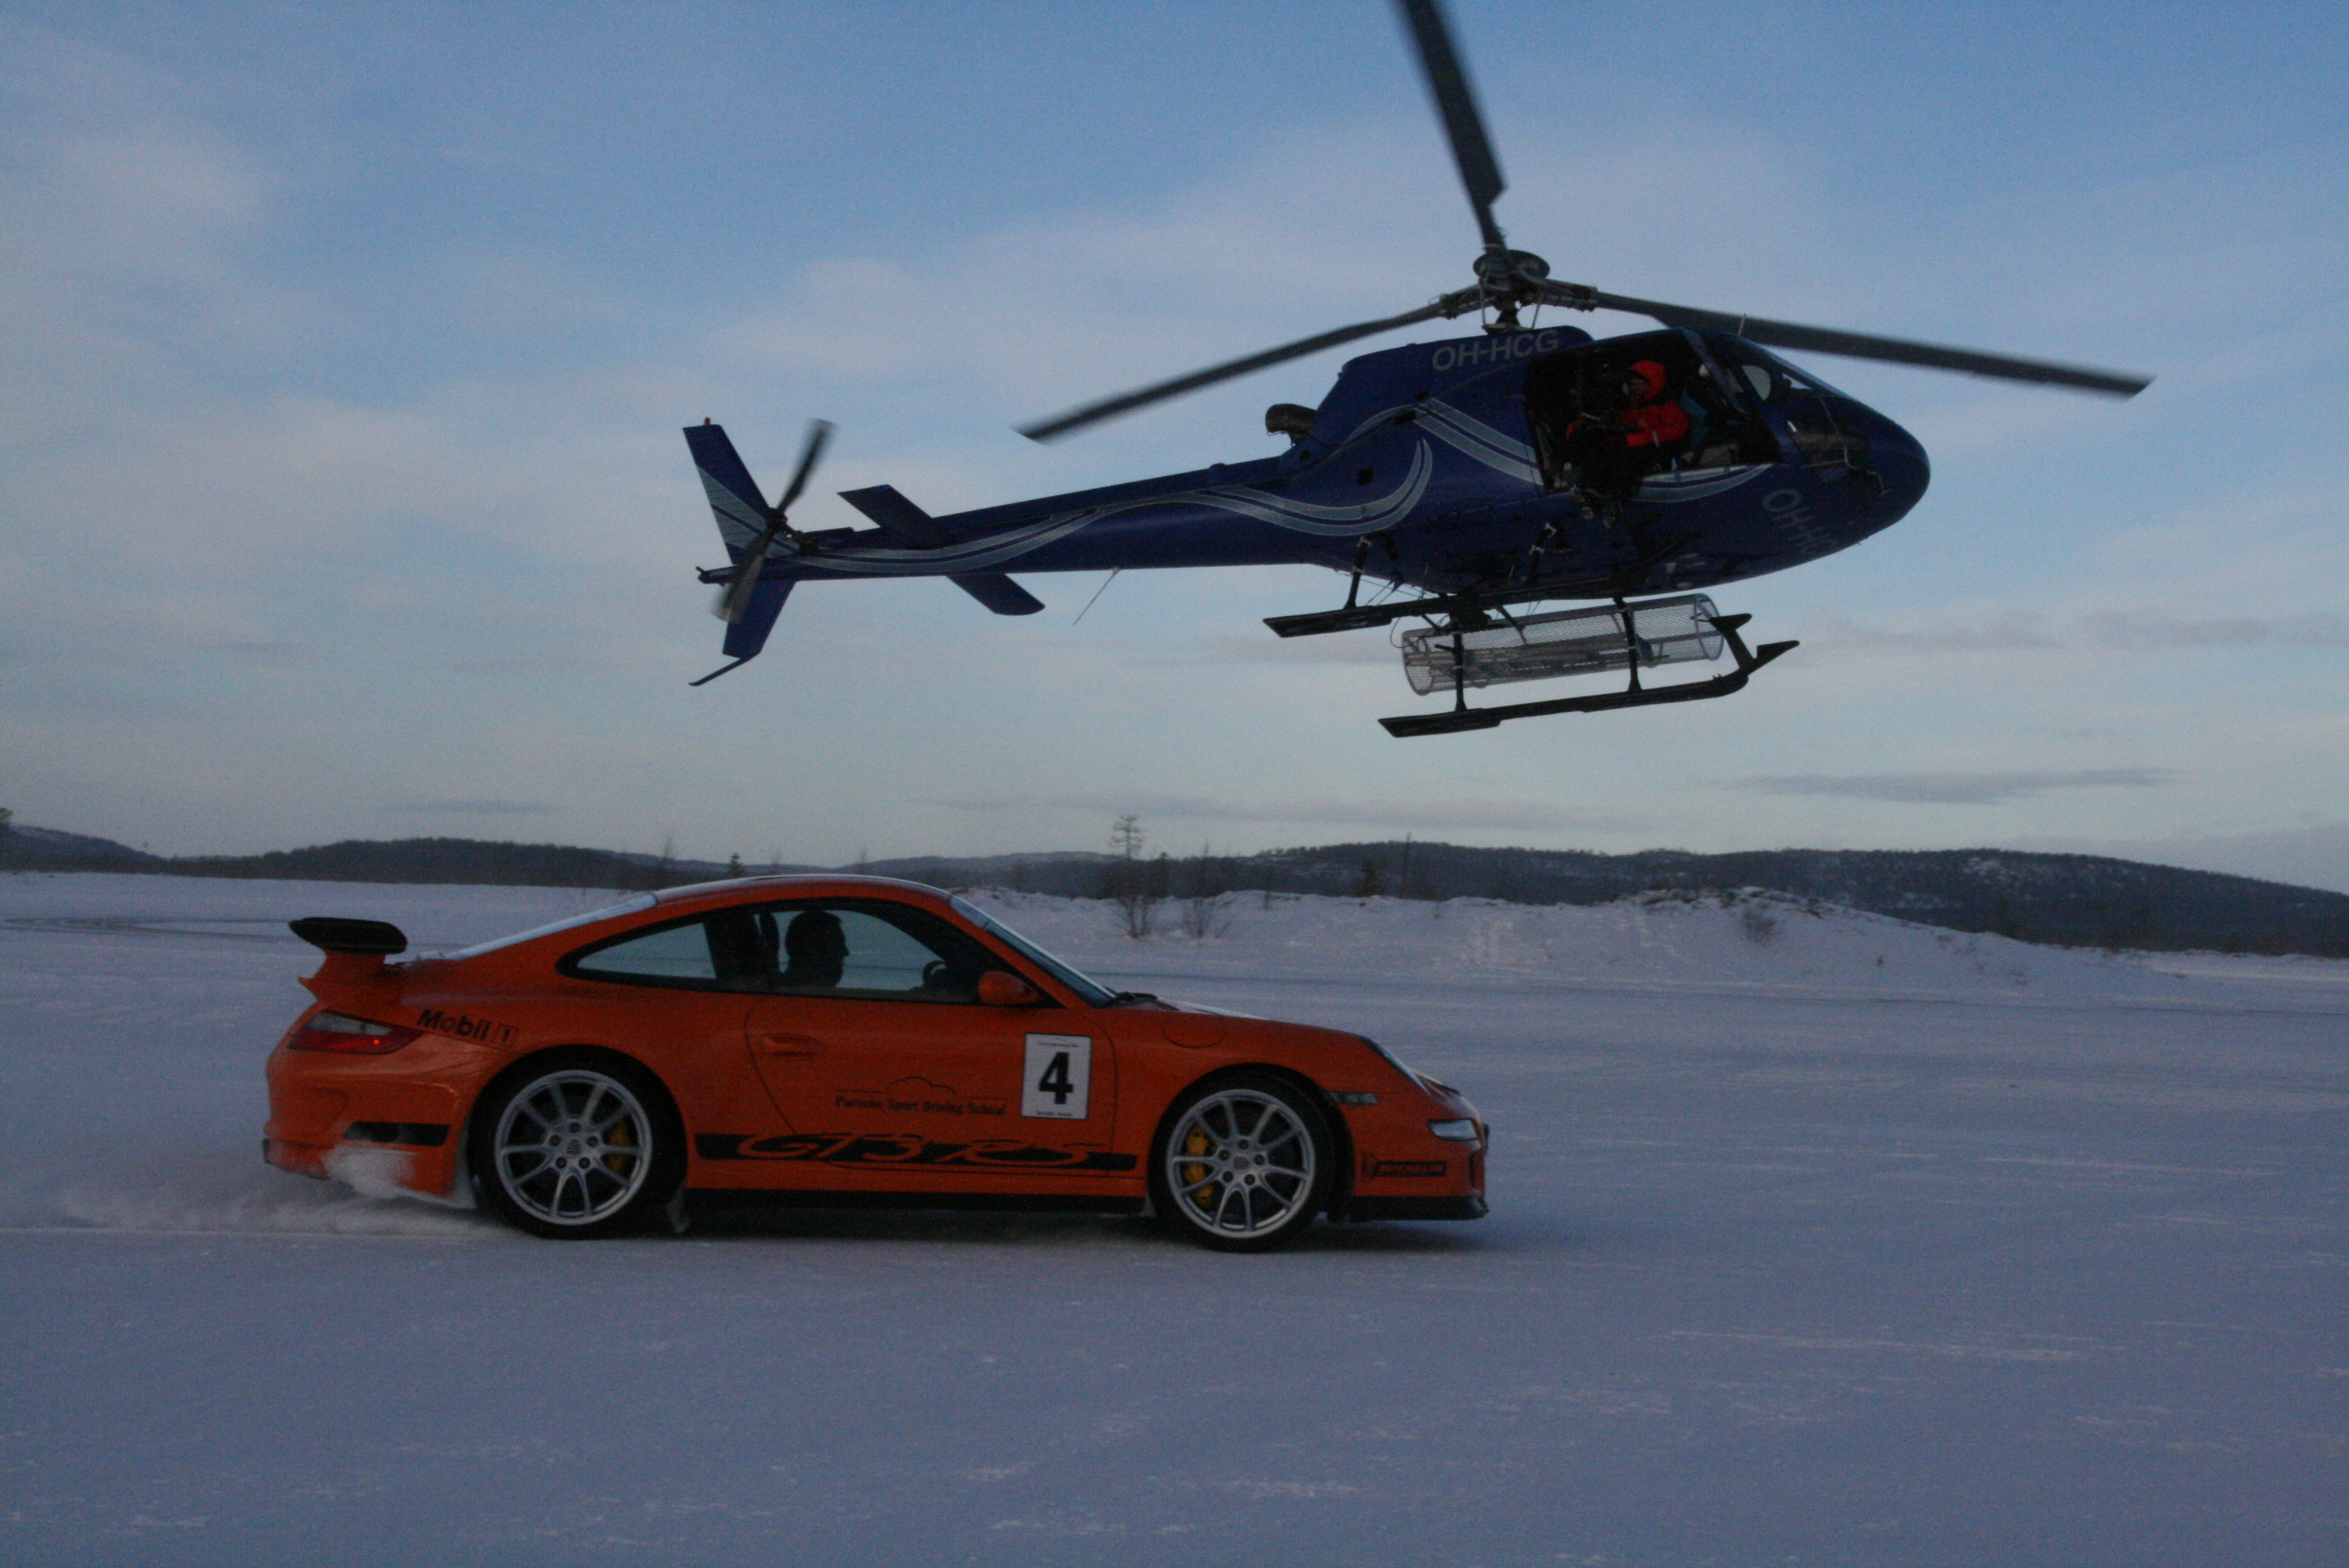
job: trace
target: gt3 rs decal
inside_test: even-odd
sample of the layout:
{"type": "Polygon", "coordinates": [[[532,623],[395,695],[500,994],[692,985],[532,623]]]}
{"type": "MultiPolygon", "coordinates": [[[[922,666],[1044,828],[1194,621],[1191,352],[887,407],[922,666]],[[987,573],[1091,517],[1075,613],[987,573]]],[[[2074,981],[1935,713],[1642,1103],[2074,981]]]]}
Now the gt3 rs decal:
{"type": "Polygon", "coordinates": [[[512,1044],[519,1033],[517,1026],[429,1008],[419,1013],[417,1026],[425,1030],[454,1036],[464,1039],[502,1046],[512,1044]]]}
{"type": "Polygon", "coordinates": [[[1021,1108],[1021,1117],[1082,1120],[1089,1115],[1090,1055],[1092,1042],[1089,1037],[1032,1034],[1027,1036],[1021,1108]]]}
{"type": "Polygon", "coordinates": [[[755,1139],[740,1135],[700,1135],[695,1139],[697,1152],[705,1160],[744,1160],[807,1162],[873,1168],[899,1167],[1128,1172],[1136,1168],[1138,1158],[1090,1148],[1051,1148],[1016,1139],[980,1140],[962,1142],[939,1141],[916,1134],[797,1134],[755,1139]]]}

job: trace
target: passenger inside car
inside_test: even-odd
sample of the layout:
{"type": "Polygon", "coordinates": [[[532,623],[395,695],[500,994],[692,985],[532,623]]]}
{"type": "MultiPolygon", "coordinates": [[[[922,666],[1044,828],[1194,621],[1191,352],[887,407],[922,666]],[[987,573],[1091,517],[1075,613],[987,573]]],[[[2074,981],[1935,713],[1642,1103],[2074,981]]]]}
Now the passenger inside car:
{"type": "Polygon", "coordinates": [[[952,926],[913,911],[840,903],[820,907],[787,906],[749,912],[736,923],[720,921],[711,938],[723,955],[719,967],[728,988],[867,999],[976,1003],[979,975],[1003,965],[952,926]]]}

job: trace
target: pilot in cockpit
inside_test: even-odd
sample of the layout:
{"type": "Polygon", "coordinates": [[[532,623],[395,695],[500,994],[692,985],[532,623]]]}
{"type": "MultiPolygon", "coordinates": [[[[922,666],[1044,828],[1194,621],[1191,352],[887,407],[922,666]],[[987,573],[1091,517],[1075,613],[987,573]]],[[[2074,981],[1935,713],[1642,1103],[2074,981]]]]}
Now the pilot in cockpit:
{"type": "Polygon", "coordinates": [[[1566,430],[1563,453],[1574,466],[1586,507],[1616,517],[1647,476],[1666,465],[1671,449],[1686,439],[1692,427],[1689,414],[1677,398],[1668,395],[1670,375],[1660,361],[1645,359],[1632,363],[1619,377],[1599,376],[1581,399],[1581,411],[1566,430]]]}

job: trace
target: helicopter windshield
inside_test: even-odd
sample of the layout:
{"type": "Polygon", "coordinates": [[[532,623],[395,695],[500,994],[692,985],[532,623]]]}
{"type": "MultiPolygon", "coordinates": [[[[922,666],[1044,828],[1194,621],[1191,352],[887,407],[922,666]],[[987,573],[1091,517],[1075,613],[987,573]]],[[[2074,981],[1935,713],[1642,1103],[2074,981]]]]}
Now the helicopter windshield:
{"type": "Polygon", "coordinates": [[[1835,482],[1854,474],[1867,475],[1872,471],[1872,449],[1861,405],[1812,374],[1797,369],[1746,340],[1725,334],[1707,334],[1706,345],[1717,361],[1729,368],[1729,377],[1763,404],[1773,419],[1783,427],[1797,458],[1824,481],[1835,482]]]}
{"type": "Polygon", "coordinates": [[[1747,392],[1764,404],[1780,404],[1791,395],[1848,397],[1809,372],[1799,370],[1748,341],[1725,333],[1705,334],[1705,346],[1715,359],[1725,367],[1741,392],[1747,392]]]}

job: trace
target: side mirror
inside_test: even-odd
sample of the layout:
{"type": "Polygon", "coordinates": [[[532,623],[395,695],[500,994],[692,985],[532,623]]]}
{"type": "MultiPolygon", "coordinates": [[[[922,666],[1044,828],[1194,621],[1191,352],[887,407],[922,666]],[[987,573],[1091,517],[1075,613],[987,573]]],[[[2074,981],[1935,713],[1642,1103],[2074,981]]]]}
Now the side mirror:
{"type": "Polygon", "coordinates": [[[1046,1000],[1032,985],[1010,973],[997,970],[982,973],[978,981],[978,999],[983,1005],[993,1006],[1035,1006],[1046,1000]]]}

